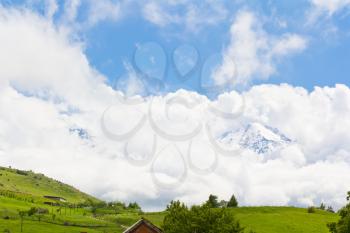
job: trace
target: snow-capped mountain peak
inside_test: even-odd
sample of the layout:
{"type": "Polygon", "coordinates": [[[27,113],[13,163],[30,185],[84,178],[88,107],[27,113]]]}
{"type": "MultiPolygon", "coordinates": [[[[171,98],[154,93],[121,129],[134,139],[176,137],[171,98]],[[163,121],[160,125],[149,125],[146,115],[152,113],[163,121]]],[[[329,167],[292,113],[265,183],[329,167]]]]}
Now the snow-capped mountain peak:
{"type": "Polygon", "coordinates": [[[228,145],[238,145],[242,148],[251,150],[259,154],[264,154],[273,152],[280,149],[284,147],[293,141],[287,137],[283,134],[277,129],[258,123],[254,122],[247,125],[239,130],[227,132],[220,137],[219,142],[228,145]]]}

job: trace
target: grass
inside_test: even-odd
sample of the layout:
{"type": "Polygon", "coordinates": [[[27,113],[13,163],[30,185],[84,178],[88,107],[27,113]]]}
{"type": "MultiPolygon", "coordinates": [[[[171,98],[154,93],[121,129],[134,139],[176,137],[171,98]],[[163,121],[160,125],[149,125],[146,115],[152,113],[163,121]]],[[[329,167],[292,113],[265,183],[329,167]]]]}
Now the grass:
{"type": "MultiPolygon", "coordinates": [[[[62,208],[59,212],[60,206],[49,206],[44,204],[45,199],[43,195],[50,195],[64,197],[71,203],[80,203],[89,200],[97,201],[99,200],[70,186],[46,177],[44,175],[0,167],[0,233],[5,232],[20,233],[20,218],[17,211],[23,210],[27,210],[33,207],[47,209],[49,213],[41,215],[39,220],[38,215],[24,217],[23,233],[78,233],[82,232],[95,233],[120,233],[133,224],[142,217],[144,217],[160,227],[167,212],[147,213],[142,214],[135,211],[125,210],[121,209],[115,210],[105,208],[99,209],[93,214],[90,208],[62,208]]],[[[330,222],[334,222],[338,220],[338,215],[329,212],[318,210],[314,213],[308,213],[307,209],[290,207],[242,207],[230,209],[232,213],[246,228],[246,232],[253,230],[258,233],[328,233],[326,224],[330,222]]]]}
{"type": "Polygon", "coordinates": [[[247,227],[247,229],[256,231],[258,233],[329,233],[329,232],[326,226],[328,222],[334,222],[338,220],[338,215],[326,211],[318,210],[315,213],[309,214],[305,208],[283,207],[241,207],[230,211],[240,220],[243,226],[247,227]]]}
{"type": "Polygon", "coordinates": [[[22,171],[15,169],[0,167],[0,191],[5,190],[10,191],[21,197],[25,198],[29,196],[35,199],[43,201],[43,195],[55,196],[59,196],[65,198],[68,202],[73,203],[77,203],[86,201],[89,199],[95,201],[99,201],[96,198],[79,191],[76,188],[47,177],[42,174],[38,174],[30,171],[22,171]]]}

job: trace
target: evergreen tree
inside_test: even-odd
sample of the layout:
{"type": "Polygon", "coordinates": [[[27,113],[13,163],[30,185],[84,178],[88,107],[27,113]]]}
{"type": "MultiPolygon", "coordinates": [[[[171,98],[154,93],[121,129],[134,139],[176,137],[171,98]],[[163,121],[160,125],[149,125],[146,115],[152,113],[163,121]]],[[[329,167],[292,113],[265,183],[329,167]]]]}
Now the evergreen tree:
{"type": "Polygon", "coordinates": [[[227,207],[232,207],[230,208],[234,207],[238,207],[238,203],[236,198],[235,195],[232,195],[227,205],[227,207]]]}
{"type": "Polygon", "coordinates": [[[326,209],[326,207],[324,203],[320,203],[322,204],[320,205],[319,209],[324,210],[326,209]]]}

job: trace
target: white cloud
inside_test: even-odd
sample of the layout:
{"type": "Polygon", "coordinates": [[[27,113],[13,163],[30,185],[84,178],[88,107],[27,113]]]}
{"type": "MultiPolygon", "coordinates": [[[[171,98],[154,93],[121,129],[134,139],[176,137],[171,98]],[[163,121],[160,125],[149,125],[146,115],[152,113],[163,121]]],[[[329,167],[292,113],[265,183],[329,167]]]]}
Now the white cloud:
{"type": "MultiPolygon", "coordinates": [[[[115,22],[125,18],[126,15],[139,15],[149,22],[161,27],[172,25],[184,25],[187,30],[193,32],[197,32],[204,27],[216,25],[226,19],[228,15],[228,10],[222,2],[209,0],[193,2],[187,0],[175,1],[164,1],[144,0],[140,1],[130,0],[101,0],[97,1],[91,0],[84,1],[78,0],[64,0],[63,5],[62,14],[56,15],[60,22],[80,30],[85,30],[95,26],[102,21],[110,21],[115,22]],[[77,17],[79,14],[80,18],[77,17]]],[[[56,0],[27,0],[33,10],[40,9],[42,5],[46,6],[44,14],[50,19],[60,10],[56,0]]]]}
{"type": "Polygon", "coordinates": [[[47,8],[46,12],[47,12],[46,14],[48,18],[52,18],[54,16],[58,9],[58,5],[56,1],[57,0],[50,0],[46,1],[46,8],[47,8]]]}
{"type": "Polygon", "coordinates": [[[69,1],[65,1],[64,6],[64,20],[68,22],[74,22],[76,19],[80,5],[81,5],[81,0],[73,0],[69,1]]]}
{"type": "Polygon", "coordinates": [[[308,41],[303,37],[296,34],[284,34],[280,36],[271,35],[266,32],[263,27],[263,23],[250,11],[240,11],[237,15],[231,27],[231,38],[230,43],[224,52],[222,65],[212,78],[219,84],[231,83],[236,84],[246,84],[255,79],[266,79],[274,73],[276,72],[276,64],[278,61],[286,56],[303,51],[306,47],[308,41]],[[233,67],[232,62],[236,65],[233,67]]]}
{"type": "MultiPolygon", "coordinates": [[[[57,28],[47,18],[38,16],[29,11],[0,8],[0,15],[0,102],[0,164],[41,172],[103,198],[140,202],[149,209],[161,209],[172,199],[180,199],[189,203],[203,202],[213,190],[222,198],[228,198],[232,193],[236,193],[242,205],[305,205],[318,204],[322,201],[337,207],[342,206],[350,178],[350,137],[347,131],[350,126],[350,89],[344,86],[317,88],[311,92],[287,85],[266,85],[256,86],[242,94],[232,92],[223,94],[213,101],[197,93],[182,90],[161,96],[125,100],[122,95],[105,84],[102,76],[90,66],[80,44],[72,41],[64,28],[57,28]],[[217,169],[212,171],[208,167],[215,159],[216,154],[208,139],[208,132],[213,132],[214,136],[228,130],[235,130],[247,122],[258,122],[277,128],[296,142],[275,155],[263,157],[247,150],[236,156],[217,155],[217,169]],[[142,126],[127,144],[112,140],[101,130],[101,117],[106,109],[111,106],[105,115],[108,133],[120,134],[142,126]],[[83,138],[70,131],[71,127],[83,129],[89,137],[83,138]],[[236,118],[228,118],[241,109],[242,97],[245,101],[244,113],[236,118]],[[160,182],[175,182],[173,189],[165,189],[160,182]],[[194,148],[189,162],[188,147],[191,136],[194,148]],[[212,131],[206,129],[207,122],[212,131]],[[152,147],[156,139],[156,150],[152,147]],[[150,110],[153,116],[150,122],[150,110]],[[177,181],[184,182],[178,186],[177,181]]],[[[239,41],[244,44],[244,38],[250,43],[257,40],[259,48],[270,48],[274,56],[284,56],[290,50],[294,51],[300,47],[298,40],[291,35],[276,39],[281,45],[268,46],[264,31],[255,34],[238,23],[233,26],[232,32],[244,32],[239,41]],[[287,47],[283,45],[282,40],[288,40],[287,47]]],[[[239,22],[252,27],[254,18],[247,13],[239,22]]],[[[251,56],[258,49],[249,47],[251,56]]],[[[263,69],[258,58],[257,70],[263,69]]]]}
{"type": "Polygon", "coordinates": [[[228,12],[224,5],[219,1],[214,1],[208,0],[194,3],[190,1],[185,0],[181,1],[167,1],[161,2],[151,0],[153,1],[146,1],[142,9],[143,14],[146,20],[152,23],[162,27],[170,25],[185,25],[186,29],[192,32],[196,32],[205,26],[216,25],[226,19],[228,15],[228,12]]]}
{"type": "Polygon", "coordinates": [[[114,21],[118,20],[121,16],[122,15],[122,11],[121,6],[122,8],[122,3],[118,1],[116,2],[115,2],[111,0],[101,0],[97,1],[91,1],[89,7],[89,14],[88,19],[89,25],[94,25],[99,22],[101,21],[108,20],[114,21]]]}
{"type": "Polygon", "coordinates": [[[176,23],[180,22],[180,16],[179,16],[175,14],[173,15],[165,11],[162,6],[157,3],[153,1],[146,3],[143,9],[143,14],[146,20],[150,21],[150,22],[159,26],[164,26],[169,24],[170,23],[176,23]]]}
{"type": "Polygon", "coordinates": [[[350,1],[348,0],[331,0],[333,1],[325,0],[309,0],[319,13],[327,13],[328,15],[332,15],[338,11],[350,5],[350,1]]]}
{"type": "Polygon", "coordinates": [[[346,12],[349,8],[350,4],[350,0],[335,0],[331,1],[323,0],[309,0],[310,4],[310,8],[306,13],[306,26],[313,27],[318,26],[319,29],[322,29],[321,33],[325,36],[328,37],[337,33],[338,29],[336,25],[331,20],[334,15],[342,12],[346,12]]]}

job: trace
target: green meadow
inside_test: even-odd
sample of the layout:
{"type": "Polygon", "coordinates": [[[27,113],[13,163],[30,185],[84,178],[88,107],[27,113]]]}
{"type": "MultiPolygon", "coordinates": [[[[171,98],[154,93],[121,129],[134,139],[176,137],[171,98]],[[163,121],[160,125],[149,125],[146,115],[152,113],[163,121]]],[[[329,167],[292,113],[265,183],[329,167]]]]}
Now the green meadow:
{"type": "MultiPolygon", "coordinates": [[[[4,168],[0,168],[0,233],[5,232],[9,232],[14,233],[21,232],[21,220],[24,233],[78,233],[82,232],[95,233],[99,232],[104,233],[120,233],[142,217],[146,218],[161,227],[166,212],[146,213],[117,204],[110,207],[98,207],[99,200],[70,186],[49,178],[41,174],[37,174],[29,171],[21,171],[14,169],[4,168]],[[43,197],[48,195],[66,198],[67,202],[54,202],[50,204],[43,203],[52,201],[43,197]],[[39,211],[30,216],[27,214],[21,218],[20,211],[29,211],[32,207],[39,211]],[[97,206],[93,208],[90,205],[97,206]]],[[[324,233],[328,232],[326,224],[330,222],[334,222],[338,220],[339,215],[318,209],[315,213],[308,213],[307,209],[290,207],[240,207],[229,209],[246,229],[246,232],[253,230],[258,233],[324,233]]]]}

